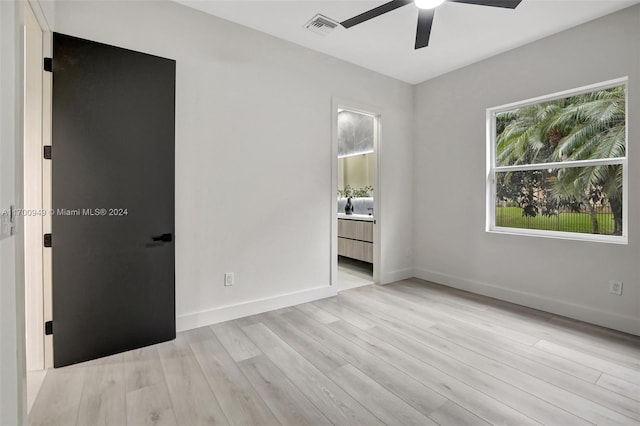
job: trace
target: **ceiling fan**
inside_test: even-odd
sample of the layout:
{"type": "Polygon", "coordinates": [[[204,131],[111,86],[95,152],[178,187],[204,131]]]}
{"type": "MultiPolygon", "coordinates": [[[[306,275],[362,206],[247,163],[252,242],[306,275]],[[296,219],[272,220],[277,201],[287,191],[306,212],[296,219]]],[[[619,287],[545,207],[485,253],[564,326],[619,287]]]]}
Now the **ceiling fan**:
{"type": "Polygon", "coordinates": [[[343,27],[348,28],[364,22],[408,4],[415,3],[419,10],[416,37],[415,49],[419,49],[428,46],[435,10],[435,9],[446,1],[457,3],[463,3],[486,6],[514,9],[520,4],[522,0],[394,0],[389,2],[340,23],[343,27]]]}

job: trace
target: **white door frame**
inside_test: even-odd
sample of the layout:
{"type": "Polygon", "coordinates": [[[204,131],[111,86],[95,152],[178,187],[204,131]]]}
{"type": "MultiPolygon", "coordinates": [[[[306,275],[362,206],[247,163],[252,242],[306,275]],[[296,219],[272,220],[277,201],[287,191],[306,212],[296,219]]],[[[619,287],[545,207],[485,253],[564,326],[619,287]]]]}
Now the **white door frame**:
{"type": "Polygon", "coordinates": [[[336,290],[341,291],[338,285],[337,236],[337,200],[338,180],[337,176],[338,152],[338,131],[337,126],[338,110],[343,109],[375,116],[374,139],[374,217],[373,280],[374,284],[380,284],[380,280],[383,275],[381,257],[381,228],[382,224],[381,205],[382,193],[380,184],[382,136],[382,115],[381,108],[350,100],[333,97],[331,104],[331,118],[332,122],[331,129],[332,134],[331,141],[331,190],[330,233],[330,283],[336,290]]]}
{"type": "Polygon", "coordinates": [[[42,276],[43,259],[42,232],[43,213],[42,204],[42,114],[43,97],[42,82],[43,32],[30,4],[25,2],[24,28],[25,44],[24,131],[24,202],[23,209],[25,289],[26,362],[28,371],[44,369],[43,293],[42,276]]]}
{"type": "MultiPolygon", "coordinates": [[[[53,74],[50,72],[43,72],[43,147],[47,145],[52,146],[52,114],[53,74]]],[[[43,252],[43,294],[44,296],[43,305],[44,322],[53,320],[52,311],[52,261],[51,248],[46,248],[43,252]]],[[[52,163],[49,159],[43,162],[42,175],[42,197],[43,209],[52,212],[52,163]]],[[[45,363],[45,369],[53,368],[53,335],[49,335],[45,337],[45,351],[44,355],[45,363]]],[[[43,31],[43,52],[45,57],[53,58],[53,31],[49,29],[43,31]]],[[[52,214],[44,216],[43,225],[43,233],[52,233],[52,214]]]]}
{"type": "Polygon", "coordinates": [[[25,4],[25,109],[24,132],[24,210],[30,214],[24,217],[25,245],[24,250],[25,288],[26,361],[28,370],[41,370],[53,367],[52,341],[51,336],[44,336],[44,322],[51,320],[51,309],[50,250],[44,249],[42,241],[43,235],[51,230],[50,203],[51,183],[49,162],[43,159],[43,146],[51,144],[51,101],[52,75],[43,71],[43,57],[52,57],[51,31],[38,0],[28,0],[25,4]]]}

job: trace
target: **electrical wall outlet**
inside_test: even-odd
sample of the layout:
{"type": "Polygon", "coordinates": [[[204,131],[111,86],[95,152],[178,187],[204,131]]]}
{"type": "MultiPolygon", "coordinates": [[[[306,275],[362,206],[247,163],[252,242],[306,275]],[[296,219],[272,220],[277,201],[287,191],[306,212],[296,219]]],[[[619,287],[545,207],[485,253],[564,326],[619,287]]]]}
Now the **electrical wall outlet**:
{"type": "Polygon", "coordinates": [[[613,280],[609,282],[609,293],[612,294],[620,296],[622,295],[622,291],[623,283],[620,281],[613,280]]]}
{"type": "Polygon", "coordinates": [[[225,273],[224,276],[224,285],[227,286],[233,286],[234,284],[234,273],[230,272],[232,273],[225,273]]]}

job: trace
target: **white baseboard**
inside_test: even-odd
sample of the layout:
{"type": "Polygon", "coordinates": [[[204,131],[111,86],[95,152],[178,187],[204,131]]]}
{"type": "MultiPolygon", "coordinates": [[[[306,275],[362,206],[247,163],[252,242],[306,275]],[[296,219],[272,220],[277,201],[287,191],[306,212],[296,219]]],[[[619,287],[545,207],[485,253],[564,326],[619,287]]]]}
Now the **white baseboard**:
{"type": "Polygon", "coordinates": [[[414,277],[414,270],[410,268],[405,268],[407,269],[403,269],[395,271],[386,272],[382,278],[379,284],[383,285],[412,278],[414,277]]]}
{"type": "Polygon", "coordinates": [[[640,318],[620,315],[565,301],[549,298],[531,293],[515,290],[486,283],[423,269],[414,269],[414,277],[466,291],[487,296],[551,313],[598,325],[620,331],[640,336],[640,318]]]}
{"type": "Polygon", "coordinates": [[[324,286],[306,290],[284,294],[266,298],[258,299],[237,304],[218,307],[213,309],[192,313],[178,315],[176,321],[176,328],[178,332],[188,330],[252,315],[325,298],[337,295],[337,292],[335,288],[331,286],[324,286]]]}

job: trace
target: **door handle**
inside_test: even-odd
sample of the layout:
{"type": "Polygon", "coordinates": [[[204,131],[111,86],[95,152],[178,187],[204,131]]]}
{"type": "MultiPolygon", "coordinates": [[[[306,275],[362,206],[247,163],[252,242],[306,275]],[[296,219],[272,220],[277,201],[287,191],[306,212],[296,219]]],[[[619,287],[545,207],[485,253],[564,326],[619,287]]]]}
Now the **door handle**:
{"type": "Polygon", "coordinates": [[[152,237],[153,242],[154,241],[160,242],[171,242],[172,240],[172,234],[170,233],[166,233],[159,236],[156,236],[152,237]]]}

